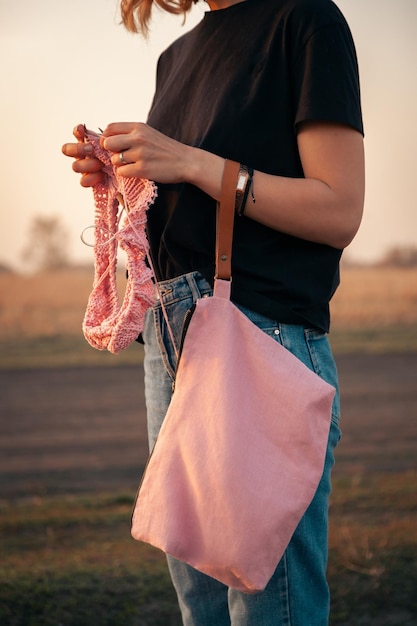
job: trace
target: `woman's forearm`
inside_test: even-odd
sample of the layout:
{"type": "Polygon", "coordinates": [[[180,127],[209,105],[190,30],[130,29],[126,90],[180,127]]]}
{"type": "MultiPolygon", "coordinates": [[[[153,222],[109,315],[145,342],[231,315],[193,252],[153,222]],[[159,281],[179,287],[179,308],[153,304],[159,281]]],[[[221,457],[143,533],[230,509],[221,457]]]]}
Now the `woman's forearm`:
{"type": "MultiPolygon", "coordinates": [[[[328,132],[329,128],[325,128],[324,133],[308,133],[300,136],[300,149],[306,178],[289,178],[271,175],[256,171],[254,175],[252,189],[255,203],[249,193],[245,209],[246,216],[267,226],[298,237],[339,248],[345,248],[353,238],[360,224],[363,209],[364,187],[363,142],[360,134],[350,129],[342,129],[341,135],[328,132]]],[[[212,154],[196,149],[191,149],[188,171],[188,180],[216,199],[220,196],[224,159],[212,154]]]]}

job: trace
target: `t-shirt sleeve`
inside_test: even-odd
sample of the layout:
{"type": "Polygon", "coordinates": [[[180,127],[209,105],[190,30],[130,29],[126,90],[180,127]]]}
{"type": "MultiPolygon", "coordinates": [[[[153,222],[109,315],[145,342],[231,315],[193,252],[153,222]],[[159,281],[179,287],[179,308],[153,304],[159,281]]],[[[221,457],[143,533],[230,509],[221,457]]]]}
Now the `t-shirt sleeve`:
{"type": "Polygon", "coordinates": [[[363,126],[360,96],[359,74],[355,48],[350,31],[347,25],[340,23],[331,23],[321,27],[309,37],[299,50],[295,64],[294,97],[296,107],[295,126],[304,121],[324,121],[341,123],[349,125],[363,134],[363,126]]]}

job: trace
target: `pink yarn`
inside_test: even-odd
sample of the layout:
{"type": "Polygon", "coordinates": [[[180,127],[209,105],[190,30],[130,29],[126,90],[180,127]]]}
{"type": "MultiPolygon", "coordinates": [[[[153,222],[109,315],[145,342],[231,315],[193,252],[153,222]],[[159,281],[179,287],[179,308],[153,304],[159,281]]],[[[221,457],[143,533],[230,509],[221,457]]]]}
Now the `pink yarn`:
{"type": "Polygon", "coordinates": [[[94,276],[93,289],[89,297],[82,327],[85,338],[95,349],[109,351],[116,354],[130,345],[143,329],[144,318],[146,310],[155,303],[154,276],[153,272],[146,263],[149,247],[145,231],[147,210],[156,197],[157,189],[153,182],[145,179],[121,177],[111,162],[110,153],[100,145],[100,136],[85,129],[85,141],[93,146],[94,154],[104,165],[104,180],[93,187],[95,208],[94,276]],[[116,280],[117,264],[117,249],[119,245],[126,252],[128,278],[123,302],[120,306],[116,280]],[[126,214],[121,228],[119,228],[119,202],[122,198],[126,214]]]}

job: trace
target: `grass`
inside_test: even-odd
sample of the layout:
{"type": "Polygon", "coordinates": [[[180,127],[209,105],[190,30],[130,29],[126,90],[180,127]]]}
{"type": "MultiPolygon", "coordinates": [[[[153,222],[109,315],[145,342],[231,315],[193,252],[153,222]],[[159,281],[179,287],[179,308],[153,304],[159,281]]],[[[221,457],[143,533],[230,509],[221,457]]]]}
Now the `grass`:
{"type": "Polygon", "coordinates": [[[341,274],[341,284],[331,302],[331,309],[334,328],[383,328],[397,326],[415,326],[417,319],[417,268],[399,268],[370,266],[372,267],[342,267],[341,274]]]}
{"type": "MultiPolygon", "coordinates": [[[[106,351],[101,352],[94,349],[87,343],[80,333],[79,335],[48,335],[32,337],[7,339],[0,340],[0,369],[12,369],[46,367],[76,367],[132,365],[142,362],[143,357],[143,347],[136,342],[117,355],[113,355],[106,351]]],[[[383,328],[358,328],[334,329],[330,335],[330,340],[335,354],[357,353],[387,353],[417,351],[417,325],[415,326],[399,326],[383,328]]]]}
{"type": "MultiPolygon", "coordinates": [[[[0,625],[8,626],[180,626],[181,620],[163,554],[130,538],[130,516],[134,493],[106,494],[31,498],[19,501],[0,501],[0,625]]],[[[332,593],[332,626],[411,626],[417,623],[417,494],[417,473],[405,472],[401,474],[387,473],[335,475],[330,514],[329,577],[332,593]]],[[[136,363],[142,358],[142,348],[136,344],[116,356],[94,350],[83,339],[80,328],[92,280],[92,271],[66,271],[28,277],[0,275],[0,368],[11,368],[110,365],[136,363]]],[[[331,340],[335,353],[417,351],[417,269],[399,270],[376,268],[343,268],[342,285],[332,302],[333,322],[331,340]]]]}
{"type": "MultiPolygon", "coordinates": [[[[92,287],[93,269],[70,269],[27,276],[15,274],[0,274],[0,368],[77,366],[131,364],[142,358],[141,348],[134,344],[116,356],[97,351],[89,346],[82,336],[81,325],[88,297],[92,287]]],[[[406,269],[369,267],[365,268],[343,267],[341,285],[331,303],[332,320],[331,340],[335,353],[360,352],[393,352],[417,350],[417,268],[406,269]]],[[[118,283],[122,299],[125,285],[125,276],[120,272],[118,283]]]]}
{"type": "MultiPolygon", "coordinates": [[[[147,545],[132,541],[129,532],[131,510],[134,494],[122,494],[34,499],[12,503],[4,502],[0,508],[0,528],[2,540],[0,555],[0,623],[5,626],[120,626],[180,626],[181,622],[174,593],[170,583],[163,555],[147,545]]],[[[329,576],[333,597],[331,626],[395,624],[405,626],[417,623],[417,563],[415,558],[417,546],[417,529],[415,518],[417,508],[416,473],[397,475],[343,478],[335,481],[330,514],[331,531],[330,536],[329,576]]]]}
{"type": "Polygon", "coordinates": [[[0,340],[0,369],[15,369],[26,368],[74,366],[78,367],[127,365],[141,362],[143,355],[142,346],[136,342],[117,355],[112,354],[107,351],[99,351],[91,347],[81,334],[75,335],[48,335],[32,337],[7,339],[0,340]]]}
{"type": "MultiPolygon", "coordinates": [[[[106,351],[97,351],[90,346],[80,334],[78,335],[51,335],[0,340],[0,369],[12,369],[46,367],[72,367],[111,366],[134,365],[143,361],[143,348],[139,343],[135,342],[117,355],[111,354],[106,351]]],[[[364,354],[371,353],[376,354],[417,352],[417,324],[408,326],[398,326],[375,328],[334,328],[330,334],[330,341],[335,355],[356,353],[364,354]]]]}
{"type": "Polygon", "coordinates": [[[378,354],[391,353],[417,352],[417,324],[413,325],[396,325],[384,327],[347,327],[343,328],[337,327],[331,329],[330,336],[330,341],[333,351],[336,355],[341,354],[359,353],[363,354],[370,353],[378,354]]]}
{"type": "Polygon", "coordinates": [[[148,546],[134,542],[130,537],[129,524],[133,495],[120,494],[109,496],[47,499],[39,499],[3,507],[0,515],[3,544],[0,562],[0,623],[5,626],[83,625],[90,624],[97,626],[139,624],[143,626],[172,626],[180,624],[177,604],[162,554],[148,546]]]}
{"type": "Polygon", "coordinates": [[[415,592],[417,581],[417,527],[416,523],[417,503],[417,475],[413,472],[408,473],[345,478],[335,481],[330,517],[329,566],[329,578],[332,591],[332,625],[351,625],[382,626],[390,624],[397,626],[406,626],[417,623],[417,598],[415,592]]]}

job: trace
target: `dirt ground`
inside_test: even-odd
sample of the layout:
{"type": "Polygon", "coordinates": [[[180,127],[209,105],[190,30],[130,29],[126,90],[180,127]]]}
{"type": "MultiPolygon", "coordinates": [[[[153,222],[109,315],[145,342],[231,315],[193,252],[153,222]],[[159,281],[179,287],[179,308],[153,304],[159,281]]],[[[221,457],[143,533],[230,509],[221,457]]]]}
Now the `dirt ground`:
{"type": "MultiPolygon", "coordinates": [[[[142,366],[47,370],[43,369],[0,371],[0,499],[10,499],[98,491],[124,491],[128,494],[136,490],[147,456],[146,425],[142,366]]],[[[374,472],[399,472],[416,469],[417,418],[417,353],[382,355],[348,355],[337,357],[342,395],[342,421],[343,437],[338,449],[335,475],[362,475],[374,472]]]]}

